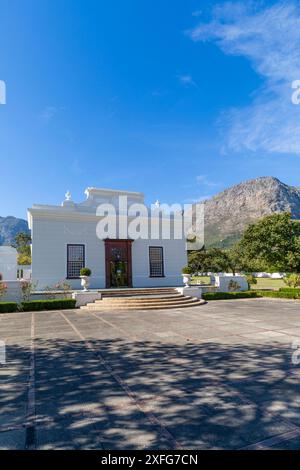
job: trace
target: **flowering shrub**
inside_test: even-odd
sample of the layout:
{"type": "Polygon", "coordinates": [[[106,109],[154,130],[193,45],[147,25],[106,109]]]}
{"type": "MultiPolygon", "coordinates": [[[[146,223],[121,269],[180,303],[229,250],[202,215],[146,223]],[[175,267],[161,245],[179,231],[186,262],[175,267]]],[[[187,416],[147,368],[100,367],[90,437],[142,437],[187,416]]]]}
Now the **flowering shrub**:
{"type": "Polygon", "coordinates": [[[7,284],[6,284],[2,282],[0,282],[0,298],[6,294],[7,290],[7,284]]]}
{"type": "Polygon", "coordinates": [[[62,291],[64,297],[66,298],[68,293],[71,289],[71,285],[65,280],[61,280],[52,286],[46,286],[44,290],[47,291],[48,294],[47,295],[48,299],[55,299],[56,297],[55,292],[58,291],[62,291]]]}
{"type": "Polygon", "coordinates": [[[37,283],[38,282],[33,282],[29,280],[27,280],[21,279],[20,284],[21,285],[22,297],[23,301],[29,301],[32,293],[36,289],[37,283]]]}

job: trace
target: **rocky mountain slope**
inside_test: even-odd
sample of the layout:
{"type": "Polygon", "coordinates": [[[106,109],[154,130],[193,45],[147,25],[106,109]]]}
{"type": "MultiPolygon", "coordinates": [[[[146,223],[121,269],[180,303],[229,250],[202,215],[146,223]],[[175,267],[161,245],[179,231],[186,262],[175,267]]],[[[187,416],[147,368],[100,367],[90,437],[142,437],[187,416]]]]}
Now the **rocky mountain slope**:
{"type": "Polygon", "coordinates": [[[17,218],[10,216],[6,217],[0,217],[0,245],[10,245],[13,243],[15,235],[20,232],[25,232],[29,233],[27,221],[22,219],[17,218]]]}
{"type": "Polygon", "coordinates": [[[262,177],[244,182],[234,186],[218,194],[205,202],[205,242],[206,246],[212,246],[227,247],[231,245],[240,238],[242,233],[249,223],[276,212],[288,211],[292,213],[293,218],[300,219],[300,188],[288,186],[277,179],[273,177],[262,177]]]}

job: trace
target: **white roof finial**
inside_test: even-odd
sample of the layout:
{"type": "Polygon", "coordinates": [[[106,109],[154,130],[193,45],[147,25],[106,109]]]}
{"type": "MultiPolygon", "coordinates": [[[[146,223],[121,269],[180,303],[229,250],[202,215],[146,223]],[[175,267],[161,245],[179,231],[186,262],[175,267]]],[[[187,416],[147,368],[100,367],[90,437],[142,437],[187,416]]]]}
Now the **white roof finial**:
{"type": "Polygon", "coordinates": [[[155,204],[154,204],[156,208],[160,208],[161,204],[159,200],[156,200],[155,204]]]}
{"type": "Polygon", "coordinates": [[[72,197],[71,192],[68,190],[65,195],[65,200],[67,201],[71,201],[72,197]]]}

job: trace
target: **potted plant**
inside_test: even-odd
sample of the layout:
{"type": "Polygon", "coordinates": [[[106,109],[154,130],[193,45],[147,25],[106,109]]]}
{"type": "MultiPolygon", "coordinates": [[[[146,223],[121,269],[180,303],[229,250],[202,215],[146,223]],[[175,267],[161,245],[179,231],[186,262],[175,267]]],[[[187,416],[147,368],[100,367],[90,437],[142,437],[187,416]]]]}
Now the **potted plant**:
{"type": "Polygon", "coordinates": [[[186,287],[189,287],[190,285],[190,280],[192,272],[192,269],[188,266],[187,266],[182,269],[182,271],[183,281],[186,287]]]}
{"type": "Polygon", "coordinates": [[[89,279],[92,273],[90,269],[85,267],[80,270],[81,286],[83,287],[83,291],[88,291],[89,285],[89,279]]]}

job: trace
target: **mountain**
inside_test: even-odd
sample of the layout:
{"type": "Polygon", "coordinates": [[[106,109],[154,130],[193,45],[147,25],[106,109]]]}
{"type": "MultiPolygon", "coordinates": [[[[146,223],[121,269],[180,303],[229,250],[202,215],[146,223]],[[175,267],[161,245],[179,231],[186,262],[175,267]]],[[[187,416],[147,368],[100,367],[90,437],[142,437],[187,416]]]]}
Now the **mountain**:
{"type": "Polygon", "coordinates": [[[227,189],[210,199],[205,201],[205,242],[206,246],[228,247],[238,240],[249,223],[254,222],[263,217],[270,214],[287,211],[291,212],[293,218],[300,219],[300,188],[289,186],[274,177],[262,177],[244,182],[227,189]]]}
{"type": "Polygon", "coordinates": [[[24,232],[29,233],[28,224],[26,220],[21,219],[10,216],[6,217],[0,217],[0,245],[10,245],[13,243],[15,235],[20,232],[24,232]]]}

